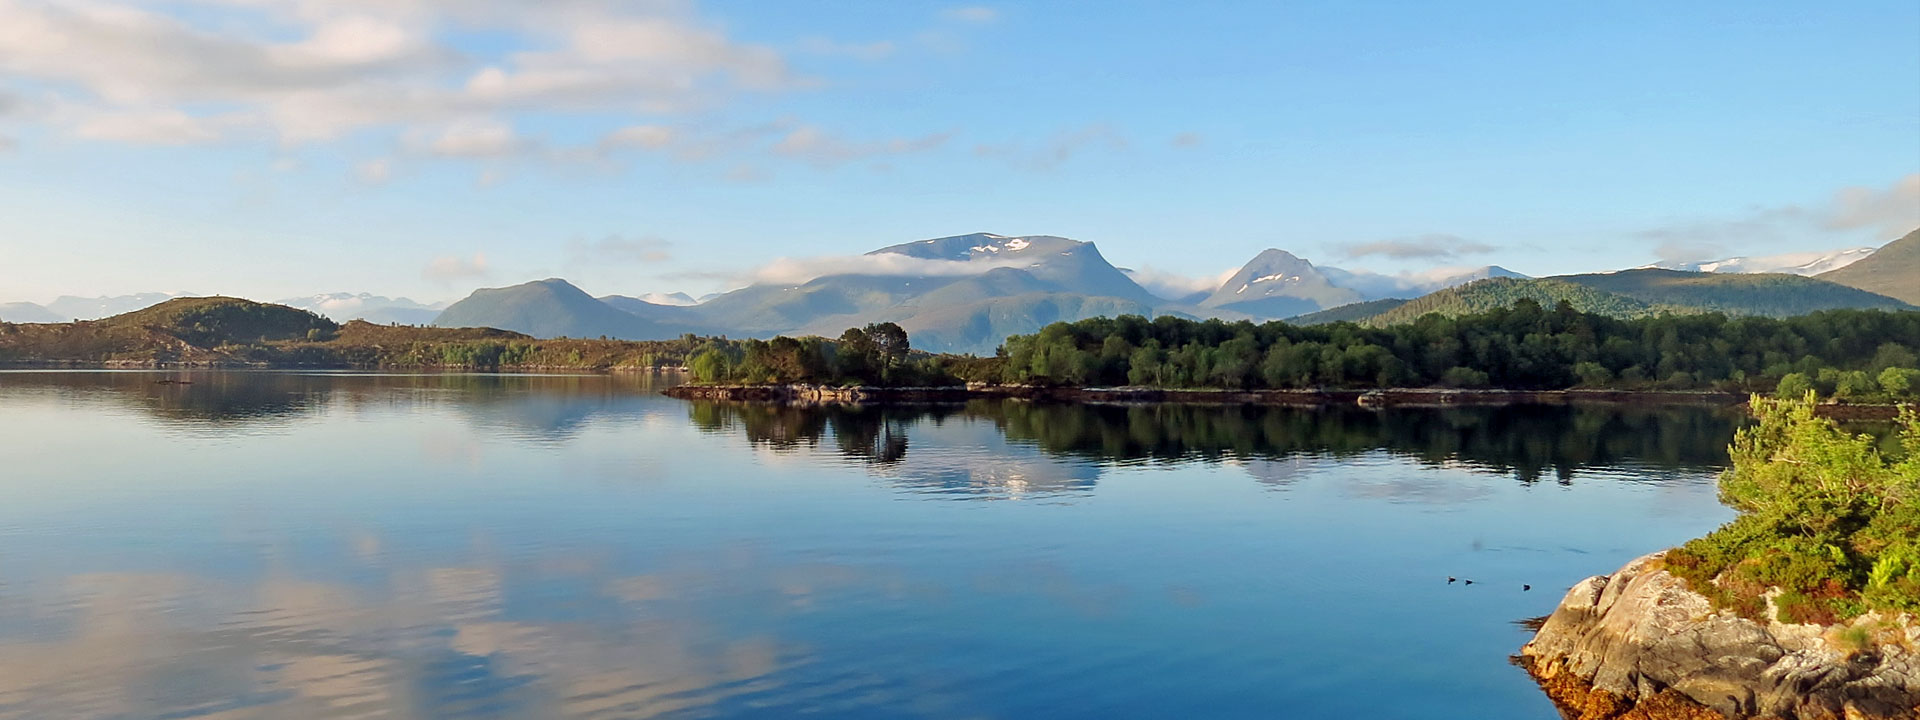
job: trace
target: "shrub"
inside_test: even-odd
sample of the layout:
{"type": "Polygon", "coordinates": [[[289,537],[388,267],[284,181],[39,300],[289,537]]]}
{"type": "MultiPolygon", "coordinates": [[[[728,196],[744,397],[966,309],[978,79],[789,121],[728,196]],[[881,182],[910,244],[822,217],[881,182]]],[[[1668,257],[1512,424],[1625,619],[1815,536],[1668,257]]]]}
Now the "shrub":
{"type": "Polygon", "coordinates": [[[1720,478],[1721,499],[1741,513],[1733,522],[1668,554],[1668,568],[1719,606],[1759,620],[1767,591],[1778,587],[1779,620],[1829,624],[1872,610],[1920,612],[1920,486],[1920,415],[1907,410],[1899,421],[1901,457],[1885,457],[1871,437],[1845,434],[1832,421],[1815,416],[1817,397],[1809,391],[1798,398],[1752,399],[1759,424],[1739,431],[1731,447],[1732,465],[1720,478]]]}

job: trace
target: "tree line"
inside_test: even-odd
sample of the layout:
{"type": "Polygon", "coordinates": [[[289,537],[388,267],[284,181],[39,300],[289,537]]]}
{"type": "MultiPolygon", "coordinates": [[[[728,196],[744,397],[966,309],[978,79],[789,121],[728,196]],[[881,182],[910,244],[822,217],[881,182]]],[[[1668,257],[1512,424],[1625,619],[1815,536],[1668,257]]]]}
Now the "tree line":
{"type": "Polygon", "coordinates": [[[1010,337],[994,359],[951,358],[941,366],[963,380],[998,383],[1236,389],[1441,387],[1532,389],[1587,388],[1762,391],[1811,389],[1850,400],[1914,399],[1920,383],[1920,313],[1867,310],[1829,310],[1791,318],[1731,317],[1714,313],[1620,319],[1578,311],[1564,300],[1551,310],[1524,298],[1510,307],[1454,317],[1429,315],[1391,327],[1369,328],[1346,322],[1312,326],[1161,317],[1120,316],[1051,324],[1035,334],[1010,337]]]}

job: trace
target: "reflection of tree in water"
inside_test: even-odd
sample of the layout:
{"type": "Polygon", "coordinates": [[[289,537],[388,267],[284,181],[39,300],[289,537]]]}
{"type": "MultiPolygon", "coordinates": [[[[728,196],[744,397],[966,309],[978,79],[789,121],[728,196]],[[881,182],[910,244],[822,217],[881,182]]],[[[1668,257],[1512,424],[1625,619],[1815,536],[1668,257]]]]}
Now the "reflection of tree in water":
{"type": "Polygon", "coordinates": [[[1702,469],[1725,465],[1727,443],[1741,421],[1737,415],[1711,409],[1525,406],[1480,408],[1363,410],[1344,408],[1307,409],[1246,406],[1155,405],[1145,406],[1079,406],[1006,403],[990,410],[1010,438],[1032,442],[1051,453],[1114,460],[1162,460],[1246,458],[1278,459],[1297,454],[1343,455],[1382,450],[1432,463],[1463,463],[1515,474],[1521,481],[1534,482],[1550,471],[1562,482],[1569,481],[1577,469],[1628,464],[1680,469],[1702,469]]]}
{"type": "Polygon", "coordinates": [[[909,447],[909,427],[922,422],[938,423],[960,411],[956,406],[909,407],[836,405],[812,407],[768,404],[697,401],[690,403],[689,417],[696,426],[707,432],[741,432],[751,443],[779,450],[819,447],[828,438],[841,456],[875,464],[895,463],[905,458],[909,447]]]}
{"type": "Polygon", "coordinates": [[[1550,474],[1565,483],[1580,469],[1628,465],[1697,470],[1725,465],[1725,446],[1742,420],[1734,413],[1702,408],[1665,408],[1525,406],[1371,411],[1353,408],[1308,409],[1252,406],[1169,405],[1073,405],[981,401],[963,407],[810,407],[731,403],[694,403],[690,412],[696,425],[711,431],[740,431],[754,444],[780,449],[820,446],[828,437],[842,456],[874,463],[901,461],[907,453],[909,432],[920,422],[938,423],[955,415],[992,422],[1009,441],[1038,448],[1050,456],[1114,462],[1208,460],[1282,461],[1301,455],[1349,455],[1383,450],[1430,464],[1464,464],[1510,473],[1530,484],[1550,474]]]}

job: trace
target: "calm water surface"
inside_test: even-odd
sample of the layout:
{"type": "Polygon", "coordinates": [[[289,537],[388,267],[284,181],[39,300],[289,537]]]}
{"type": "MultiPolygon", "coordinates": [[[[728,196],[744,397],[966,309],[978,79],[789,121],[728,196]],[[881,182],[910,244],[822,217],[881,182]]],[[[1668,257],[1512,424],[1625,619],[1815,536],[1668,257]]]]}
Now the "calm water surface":
{"type": "Polygon", "coordinates": [[[1712,410],[1503,409],[1383,412],[1191,407],[1093,408],[984,403],[927,410],[817,411],[686,403],[658,395],[654,379],[593,376],[61,373],[0,373],[0,718],[1115,718],[1554,718],[1558,715],[1508,658],[1527,637],[1514,621],[1548,613],[1569,584],[1713,528],[1731,516],[1715,502],[1712,478],[1738,419],[1712,410]]]}

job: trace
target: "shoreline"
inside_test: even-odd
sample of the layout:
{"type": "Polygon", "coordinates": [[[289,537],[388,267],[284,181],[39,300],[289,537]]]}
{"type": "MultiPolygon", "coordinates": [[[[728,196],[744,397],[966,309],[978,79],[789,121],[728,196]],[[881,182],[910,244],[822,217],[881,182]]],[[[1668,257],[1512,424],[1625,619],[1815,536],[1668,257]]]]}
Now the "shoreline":
{"type": "MultiPolygon", "coordinates": [[[[790,385],[688,385],[670,387],[662,393],[679,399],[781,404],[906,404],[962,402],[983,399],[1006,399],[1055,403],[1133,405],[1170,404],[1249,405],[1315,408],[1344,405],[1376,409],[1394,407],[1418,408],[1489,407],[1524,405],[1622,405],[1744,408],[1749,398],[1745,394],[1711,391],[1612,390],[1597,389],[1529,390],[1398,388],[1379,390],[1262,390],[1242,391],[1195,389],[1042,387],[1011,385],[983,385],[940,387],[901,387],[790,385]]],[[[1843,420],[1891,420],[1899,415],[1901,404],[1821,405],[1821,415],[1843,420]]]]}

